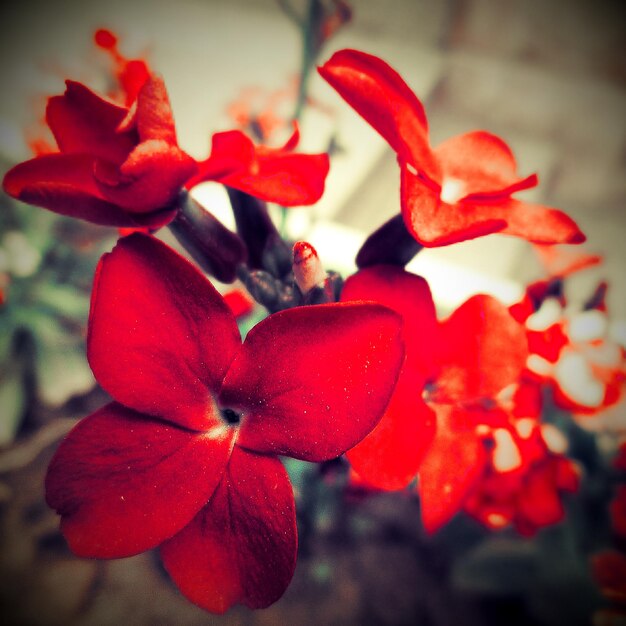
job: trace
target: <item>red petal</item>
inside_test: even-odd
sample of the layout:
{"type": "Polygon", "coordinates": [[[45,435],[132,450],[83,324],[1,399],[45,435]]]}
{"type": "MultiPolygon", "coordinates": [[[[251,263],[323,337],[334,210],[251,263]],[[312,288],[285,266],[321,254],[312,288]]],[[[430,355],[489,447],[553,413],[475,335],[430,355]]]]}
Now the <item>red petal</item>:
{"type": "Polygon", "coordinates": [[[439,191],[430,187],[408,169],[406,163],[401,163],[401,198],[402,212],[406,227],[419,243],[427,247],[444,246],[501,231],[506,227],[506,220],[493,208],[477,210],[470,204],[455,205],[447,204],[441,200],[439,191]]]}
{"type": "Polygon", "coordinates": [[[156,140],[163,141],[172,145],[177,144],[173,114],[171,108],[167,92],[162,78],[155,75],[150,75],[143,85],[137,97],[136,126],[141,141],[156,140]]]}
{"type": "Polygon", "coordinates": [[[81,421],[63,441],[51,462],[46,479],[46,496],[48,504],[62,516],[61,529],[74,553],[82,557],[117,558],[133,555],[154,547],[183,528],[203,506],[216,488],[228,460],[234,432],[224,425],[204,434],[194,434],[129,410],[113,402],[81,421]]]}
{"type": "Polygon", "coordinates": [[[101,260],[94,285],[88,334],[88,358],[97,380],[117,400],[127,406],[145,413],[157,416],[192,429],[203,429],[221,423],[212,395],[218,391],[229,365],[240,345],[239,333],[233,316],[219,294],[195,267],[161,242],[146,235],[134,234],[119,241],[115,249],[101,260]]]}
{"type": "Polygon", "coordinates": [[[94,162],[92,157],[85,155],[59,153],[44,155],[17,165],[6,174],[3,183],[4,190],[10,195],[24,202],[45,208],[60,214],[78,218],[102,225],[135,227],[140,226],[162,226],[172,218],[175,212],[166,210],[144,216],[130,214],[119,207],[103,198],[93,179],[94,162]]]}
{"type": "MultiPolygon", "coordinates": [[[[512,188],[519,189],[522,183],[532,182],[527,178],[519,178],[516,173],[517,166],[513,154],[505,142],[495,135],[484,131],[473,131],[449,139],[438,146],[434,151],[440,163],[443,179],[453,178],[463,182],[464,186],[464,196],[472,194],[489,194],[512,188]]],[[[532,181],[536,185],[536,178],[532,176],[532,181]]]]}
{"type": "Polygon", "coordinates": [[[125,208],[128,212],[137,213],[149,212],[166,207],[174,202],[187,180],[195,174],[197,167],[195,161],[176,146],[161,140],[151,140],[140,144],[131,152],[127,159],[119,168],[104,162],[98,162],[95,171],[96,182],[101,193],[106,199],[125,208]]]}
{"type": "Polygon", "coordinates": [[[527,331],[529,352],[540,356],[552,363],[556,363],[559,357],[562,348],[570,342],[564,331],[561,323],[555,323],[548,328],[542,331],[527,331]]]}
{"type": "Polygon", "coordinates": [[[365,439],[355,447],[347,452],[348,459],[356,472],[370,485],[377,488],[390,490],[404,488],[415,478],[423,458],[435,435],[435,414],[420,398],[420,377],[404,368],[397,383],[393,396],[381,421],[365,439]]]}
{"type": "Polygon", "coordinates": [[[542,205],[525,202],[509,198],[503,198],[497,205],[481,204],[477,203],[472,206],[472,211],[480,213],[487,213],[506,220],[507,226],[501,233],[521,237],[535,243],[546,244],[563,243],[576,244],[584,242],[586,238],[572,219],[561,211],[542,205]]]}
{"type": "Polygon", "coordinates": [[[454,401],[468,401],[484,398],[493,398],[501,389],[517,381],[525,365],[528,352],[525,330],[510,314],[507,308],[495,299],[485,295],[478,295],[469,299],[441,324],[441,359],[442,371],[437,381],[436,395],[439,400],[454,401]]]}
{"type": "Polygon", "coordinates": [[[564,510],[556,488],[554,473],[550,464],[544,463],[532,469],[527,478],[522,492],[518,500],[519,512],[523,519],[538,528],[554,524],[558,522],[563,518],[564,510]]]}
{"type": "Polygon", "coordinates": [[[437,415],[437,431],[434,441],[423,461],[419,472],[418,491],[421,500],[422,520],[427,532],[432,533],[450,520],[461,508],[466,497],[484,471],[488,457],[480,438],[474,432],[477,422],[476,415],[478,411],[465,411],[446,405],[432,405],[437,415]]]}
{"type": "Polygon", "coordinates": [[[293,492],[286,473],[279,460],[250,453],[236,447],[233,451],[225,476],[208,504],[187,527],[160,548],[165,567],[184,595],[199,606],[214,613],[222,613],[237,602],[252,608],[265,608],[281,597],[292,578],[295,567],[297,542],[293,492]]]}
{"type": "Polygon", "coordinates": [[[348,278],[345,283],[341,296],[342,301],[375,301],[394,310],[402,316],[404,324],[403,329],[403,337],[406,348],[406,360],[404,368],[420,374],[414,381],[414,386],[419,389],[434,373],[438,341],[438,324],[433,300],[428,284],[425,279],[410,273],[398,267],[389,265],[380,265],[363,269],[348,278]]]}
{"type": "Polygon", "coordinates": [[[438,163],[430,148],[428,140],[428,129],[426,115],[422,104],[398,73],[382,60],[374,56],[354,50],[346,49],[335,53],[322,67],[318,68],[320,74],[373,128],[383,136],[402,159],[408,161],[418,170],[425,173],[430,180],[439,181],[440,175],[438,163]]]}
{"type": "Polygon", "coordinates": [[[138,140],[136,133],[118,133],[117,128],[127,115],[128,110],[102,98],[80,83],[67,81],[64,95],[50,98],[46,111],[46,120],[55,137],[60,150],[65,153],[78,153],[89,154],[118,164],[123,162],[138,140]]]}
{"type": "Polygon", "coordinates": [[[529,376],[524,373],[514,394],[511,415],[515,417],[527,417],[538,418],[541,416],[543,405],[542,386],[540,382],[529,376]]]}
{"type": "Polygon", "coordinates": [[[294,308],[271,315],[252,329],[247,336],[242,349],[228,372],[220,398],[221,406],[242,410],[244,415],[237,444],[256,451],[286,455],[310,461],[320,461],[336,457],[355,445],[369,433],[380,419],[392,394],[404,355],[400,317],[386,308],[372,304],[338,303],[294,308]]]}
{"type": "Polygon", "coordinates": [[[187,183],[187,187],[191,188],[202,181],[213,180],[244,192],[266,201],[273,202],[286,206],[294,206],[312,204],[322,196],[329,167],[329,159],[327,154],[294,154],[288,141],[288,149],[272,149],[254,145],[252,141],[241,131],[222,132],[213,135],[211,156],[199,165],[199,174],[187,183]]]}
{"type": "Polygon", "coordinates": [[[315,154],[269,153],[263,154],[257,154],[256,169],[248,172],[235,173],[224,177],[219,182],[266,201],[288,206],[310,205],[318,201],[324,193],[325,180],[329,170],[329,158],[327,154],[315,154]]]}
{"type": "Polygon", "coordinates": [[[592,255],[583,253],[577,249],[573,249],[567,246],[549,245],[536,244],[534,249],[541,261],[548,274],[552,277],[564,277],[581,270],[601,263],[603,259],[601,255],[592,255]]]}

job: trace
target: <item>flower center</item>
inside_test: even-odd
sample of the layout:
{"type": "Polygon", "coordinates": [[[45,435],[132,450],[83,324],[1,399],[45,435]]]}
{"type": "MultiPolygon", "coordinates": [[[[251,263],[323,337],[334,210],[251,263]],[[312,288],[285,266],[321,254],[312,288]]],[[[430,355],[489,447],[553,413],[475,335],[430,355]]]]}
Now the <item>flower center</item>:
{"type": "Polygon", "coordinates": [[[221,415],[228,425],[234,425],[239,424],[242,415],[238,413],[232,409],[228,408],[220,410],[221,415]]]}
{"type": "Polygon", "coordinates": [[[449,204],[454,204],[460,200],[465,194],[465,185],[464,181],[454,178],[448,178],[443,181],[440,193],[440,199],[449,204]]]}

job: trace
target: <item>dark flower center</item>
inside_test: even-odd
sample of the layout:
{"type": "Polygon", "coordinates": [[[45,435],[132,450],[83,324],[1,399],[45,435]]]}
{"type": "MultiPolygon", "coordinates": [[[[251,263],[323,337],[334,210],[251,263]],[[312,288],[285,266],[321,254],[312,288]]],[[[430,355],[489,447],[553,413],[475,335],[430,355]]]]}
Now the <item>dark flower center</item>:
{"type": "Polygon", "coordinates": [[[221,409],[221,415],[224,420],[229,424],[234,425],[240,423],[241,415],[232,409],[227,408],[225,409],[221,409]]]}

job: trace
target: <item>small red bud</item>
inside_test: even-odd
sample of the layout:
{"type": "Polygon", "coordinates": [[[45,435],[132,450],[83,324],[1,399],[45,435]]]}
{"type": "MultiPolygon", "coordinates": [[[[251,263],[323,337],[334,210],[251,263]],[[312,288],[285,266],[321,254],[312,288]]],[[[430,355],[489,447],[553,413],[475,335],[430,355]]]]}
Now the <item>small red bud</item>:
{"type": "Polygon", "coordinates": [[[317,252],[313,246],[305,242],[295,242],[293,249],[293,269],[295,281],[304,296],[317,285],[324,281],[326,274],[319,259],[317,252]]]}
{"type": "Polygon", "coordinates": [[[117,44],[117,37],[110,31],[106,29],[98,29],[94,35],[94,40],[97,46],[103,49],[107,49],[109,50],[115,48],[117,44]]]}

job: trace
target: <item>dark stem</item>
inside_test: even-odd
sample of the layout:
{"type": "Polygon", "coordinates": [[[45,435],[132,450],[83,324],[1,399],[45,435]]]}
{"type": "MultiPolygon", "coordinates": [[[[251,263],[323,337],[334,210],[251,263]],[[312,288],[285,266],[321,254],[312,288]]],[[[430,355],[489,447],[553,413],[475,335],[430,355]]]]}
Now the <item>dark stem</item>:
{"type": "Polygon", "coordinates": [[[178,204],[179,210],[175,218],[169,225],[171,231],[179,242],[189,253],[202,269],[220,281],[228,283],[235,281],[238,266],[247,261],[247,251],[244,243],[239,236],[229,230],[224,226],[207,210],[199,204],[186,192],[182,192],[178,204]]]}

